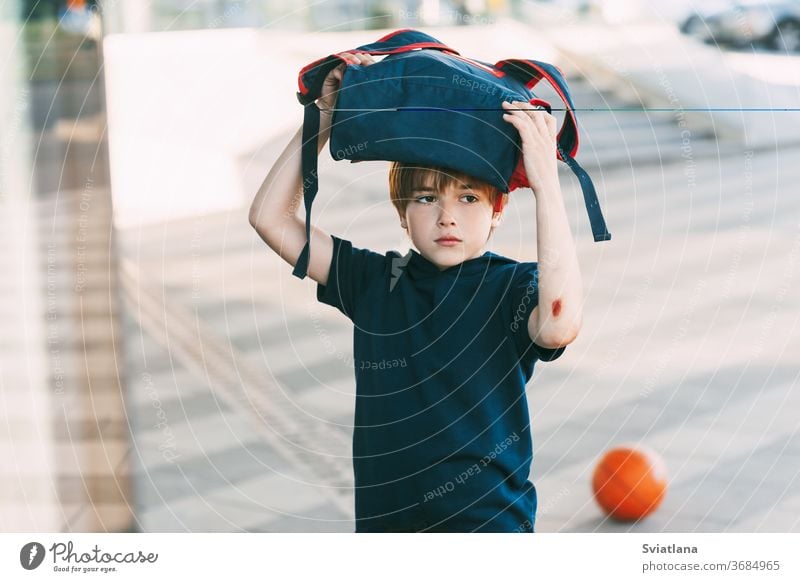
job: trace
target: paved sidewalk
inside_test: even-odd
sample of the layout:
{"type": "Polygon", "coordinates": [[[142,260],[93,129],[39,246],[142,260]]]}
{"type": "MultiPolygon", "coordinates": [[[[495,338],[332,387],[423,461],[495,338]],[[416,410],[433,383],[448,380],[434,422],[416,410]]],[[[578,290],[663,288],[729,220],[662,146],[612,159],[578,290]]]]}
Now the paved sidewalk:
{"type": "MultiPolygon", "coordinates": [[[[800,252],[799,201],[791,194],[800,174],[800,150],[779,152],[746,152],[698,161],[688,182],[686,161],[595,170],[613,238],[610,244],[592,244],[575,180],[563,173],[567,206],[578,241],[587,295],[584,332],[557,363],[539,365],[529,388],[536,456],[531,477],[540,491],[539,531],[798,531],[800,439],[793,411],[800,405],[797,387],[798,319],[797,263],[800,252]],[[606,522],[592,500],[589,485],[593,465],[606,448],[629,441],[641,441],[662,453],[672,480],[664,506],[651,518],[633,526],[606,522]]],[[[288,267],[248,228],[245,209],[123,233],[123,283],[127,305],[126,342],[131,412],[137,423],[139,517],[145,530],[352,531],[348,440],[352,428],[353,390],[350,326],[336,311],[316,303],[313,283],[293,278],[288,267]],[[155,427],[164,418],[170,430],[155,427]]],[[[320,227],[377,251],[406,248],[385,194],[385,170],[378,164],[339,165],[323,162],[317,216],[320,227]],[[353,213],[352,199],[361,201],[362,212],[353,213]]],[[[515,193],[509,213],[492,250],[523,260],[535,260],[534,204],[530,192],[515,193]]]]}

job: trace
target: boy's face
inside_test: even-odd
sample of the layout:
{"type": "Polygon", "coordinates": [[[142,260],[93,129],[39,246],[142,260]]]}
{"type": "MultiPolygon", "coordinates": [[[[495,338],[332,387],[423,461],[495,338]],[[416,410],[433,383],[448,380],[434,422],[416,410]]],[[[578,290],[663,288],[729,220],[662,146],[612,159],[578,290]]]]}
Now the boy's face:
{"type": "Polygon", "coordinates": [[[401,218],[401,227],[406,228],[414,245],[420,254],[433,263],[441,270],[482,255],[492,228],[499,224],[501,213],[494,213],[491,195],[468,183],[456,181],[439,192],[434,191],[431,185],[434,181],[430,178],[409,194],[411,199],[408,203],[405,218],[401,218]],[[448,241],[443,237],[454,237],[458,240],[448,241]]]}

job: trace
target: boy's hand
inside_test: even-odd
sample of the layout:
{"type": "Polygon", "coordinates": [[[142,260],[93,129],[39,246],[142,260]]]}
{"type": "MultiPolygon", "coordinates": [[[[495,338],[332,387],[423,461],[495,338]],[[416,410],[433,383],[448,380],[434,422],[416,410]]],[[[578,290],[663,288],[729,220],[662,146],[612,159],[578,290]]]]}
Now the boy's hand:
{"type": "Polygon", "coordinates": [[[370,54],[352,53],[339,53],[339,55],[347,60],[347,64],[344,63],[331,70],[326,77],[321,91],[321,95],[317,102],[318,106],[322,111],[331,110],[335,107],[337,96],[343,73],[345,68],[348,64],[369,65],[376,63],[370,54]]]}
{"type": "Polygon", "coordinates": [[[502,115],[504,120],[512,124],[519,132],[522,142],[524,166],[529,183],[535,196],[543,191],[559,189],[556,152],[557,126],[556,118],[545,110],[532,110],[534,106],[528,103],[516,101],[511,103],[504,101],[502,105],[506,112],[502,115]]]}

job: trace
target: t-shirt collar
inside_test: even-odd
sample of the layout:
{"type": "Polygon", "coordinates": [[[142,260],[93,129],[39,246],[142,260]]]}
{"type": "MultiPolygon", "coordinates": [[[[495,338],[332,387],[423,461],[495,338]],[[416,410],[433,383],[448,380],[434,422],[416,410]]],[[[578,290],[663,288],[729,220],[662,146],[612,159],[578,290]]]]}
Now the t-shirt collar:
{"type": "Polygon", "coordinates": [[[487,250],[483,255],[462,262],[442,270],[414,249],[409,250],[412,254],[408,264],[408,271],[413,278],[420,279],[441,276],[455,276],[459,277],[480,274],[485,274],[491,261],[503,258],[487,250]]]}

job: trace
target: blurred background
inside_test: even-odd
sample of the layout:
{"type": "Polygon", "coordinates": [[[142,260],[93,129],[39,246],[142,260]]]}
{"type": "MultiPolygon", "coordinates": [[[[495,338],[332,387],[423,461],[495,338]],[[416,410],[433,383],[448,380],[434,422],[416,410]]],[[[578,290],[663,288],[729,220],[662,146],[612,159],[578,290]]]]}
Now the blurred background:
{"type": "MultiPolygon", "coordinates": [[[[800,198],[800,1],[498,0],[326,0],[310,3],[281,0],[4,0],[0,2],[0,265],[0,531],[354,531],[351,453],[354,395],[351,325],[336,310],[316,303],[314,282],[292,278],[291,269],[256,236],[246,220],[249,205],[272,164],[303,119],[295,94],[299,68],[323,56],[373,41],[395,28],[419,28],[469,56],[492,63],[503,58],[531,58],[557,64],[567,74],[581,126],[579,160],[595,180],[613,241],[593,244],[575,176],[561,167],[565,199],[581,260],[587,300],[582,334],[556,363],[539,365],[528,388],[535,452],[531,478],[539,490],[538,531],[800,531],[800,436],[798,432],[800,198]],[[633,525],[608,521],[592,500],[591,471],[605,449],[624,443],[643,443],[663,457],[671,483],[664,503],[654,515],[633,525]]],[[[409,249],[388,197],[386,162],[337,163],[323,150],[315,221],[322,229],[379,252],[409,249]]],[[[521,261],[536,260],[534,199],[530,190],[518,190],[489,249],[521,261]]],[[[536,88],[541,97],[558,103],[551,91],[536,88]]]]}

